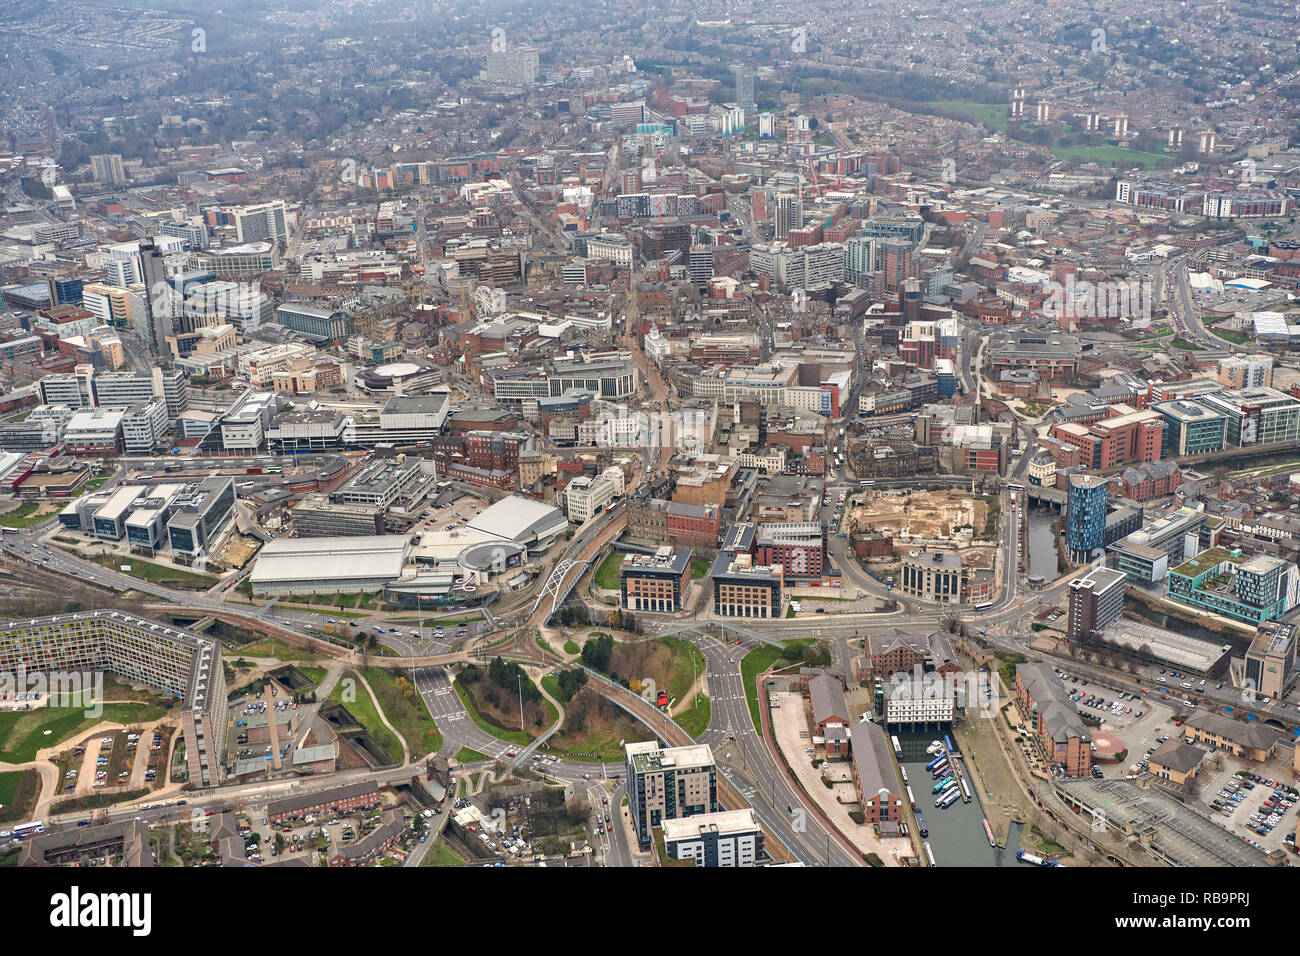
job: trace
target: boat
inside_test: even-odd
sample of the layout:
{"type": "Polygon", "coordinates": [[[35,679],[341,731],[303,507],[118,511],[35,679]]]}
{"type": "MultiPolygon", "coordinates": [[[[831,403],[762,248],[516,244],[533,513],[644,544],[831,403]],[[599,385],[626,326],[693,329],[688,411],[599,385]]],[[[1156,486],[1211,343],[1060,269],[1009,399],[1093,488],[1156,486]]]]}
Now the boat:
{"type": "Polygon", "coordinates": [[[915,798],[911,788],[907,785],[906,790],[909,800],[910,805],[914,810],[916,806],[915,798]]]}
{"type": "Polygon", "coordinates": [[[932,741],[926,748],[926,753],[933,755],[938,753],[942,749],[942,745],[940,741],[932,741]]]}
{"type": "Polygon", "coordinates": [[[901,760],[902,756],[902,750],[900,742],[897,736],[892,734],[890,738],[896,757],[901,760]]]}
{"type": "Polygon", "coordinates": [[[963,776],[959,781],[962,792],[963,801],[969,803],[972,799],[972,794],[969,786],[965,778],[963,776]]]}
{"type": "Polygon", "coordinates": [[[922,813],[918,810],[914,813],[920,837],[925,838],[929,836],[929,832],[922,813]]]}
{"type": "Polygon", "coordinates": [[[959,799],[960,794],[955,788],[940,797],[936,805],[941,808],[946,808],[959,799]]]}
{"type": "Polygon", "coordinates": [[[931,772],[933,777],[937,779],[942,776],[948,775],[950,772],[948,763],[946,761],[936,766],[931,772]]]}
{"type": "Polygon", "coordinates": [[[906,767],[900,766],[900,771],[903,781],[905,785],[909,783],[908,773],[907,772],[906,767]]]}
{"type": "Polygon", "coordinates": [[[983,824],[985,832],[991,846],[996,847],[996,845],[990,825],[986,817],[985,819],[984,817],[983,824]]]}
{"type": "Polygon", "coordinates": [[[931,771],[943,761],[947,758],[943,755],[936,757],[926,764],[925,768],[927,771],[931,771]]]}
{"type": "Polygon", "coordinates": [[[929,859],[929,866],[933,867],[937,866],[937,862],[930,844],[927,840],[924,844],[926,853],[929,859]]]}
{"type": "Polygon", "coordinates": [[[1054,861],[1049,861],[1023,850],[1017,850],[1016,855],[1017,859],[1023,862],[1038,866],[1051,866],[1058,867],[1062,865],[1054,861]]]}
{"type": "Polygon", "coordinates": [[[949,784],[953,782],[953,778],[949,776],[934,785],[932,789],[932,793],[937,794],[947,788],[949,784]]]}

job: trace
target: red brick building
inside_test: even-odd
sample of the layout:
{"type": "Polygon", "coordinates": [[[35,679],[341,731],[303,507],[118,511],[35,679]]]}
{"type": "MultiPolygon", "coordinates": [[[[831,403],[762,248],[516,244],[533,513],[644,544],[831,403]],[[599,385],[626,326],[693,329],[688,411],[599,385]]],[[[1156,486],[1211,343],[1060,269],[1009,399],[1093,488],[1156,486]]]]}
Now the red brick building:
{"type": "Polygon", "coordinates": [[[347,813],[357,809],[373,807],[381,801],[380,785],[373,781],[360,781],[350,785],[273,801],[267,807],[267,817],[272,823],[298,819],[311,815],[339,812],[347,813]]]}

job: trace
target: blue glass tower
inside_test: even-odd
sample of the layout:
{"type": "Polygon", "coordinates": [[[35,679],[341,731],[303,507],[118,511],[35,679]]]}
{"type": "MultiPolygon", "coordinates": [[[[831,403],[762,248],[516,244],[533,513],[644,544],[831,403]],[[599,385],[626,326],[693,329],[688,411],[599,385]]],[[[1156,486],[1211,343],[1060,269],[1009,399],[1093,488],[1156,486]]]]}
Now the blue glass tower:
{"type": "Polygon", "coordinates": [[[1101,476],[1076,474],[1069,477],[1065,531],[1067,545],[1075,562],[1089,561],[1096,551],[1103,549],[1105,544],[1105,526],[1108,496],[1108,481],[1101,476]]]}

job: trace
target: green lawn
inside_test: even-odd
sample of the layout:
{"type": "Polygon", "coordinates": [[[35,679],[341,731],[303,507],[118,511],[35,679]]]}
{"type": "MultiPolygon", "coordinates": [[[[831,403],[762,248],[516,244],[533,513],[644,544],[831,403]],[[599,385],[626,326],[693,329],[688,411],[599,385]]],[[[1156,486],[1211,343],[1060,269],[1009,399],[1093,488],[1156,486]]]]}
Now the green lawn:
{"type": "Polygon", "coordinates": [[[91,558],[94,562],[108,569],[140,579],[168,586],[189,589],[205,590],[213,586],[217,581],[216,577],[204,574],[199,574],[142,560],[134,556],[112,555],[91,558]],[[130,567],[123,572],[123,567],[130,567]]]}
{"type": "Polygon", "coordinates": [[[466,747],[461,747],[455,755],[455,760],[459,763],[463,764],[483,762],[492,760],[493,758],[476,750],[466,747]]]}
{"type": "Polygon", "coordinates": [[[566,640],[563,648],[566,654],[575,655],[580,654],[581,650],[580,646],[571,640],[566,640]]]}
{"type": "MultiPolygon", "coordinates": [[[[1060,158],[1084,162],[1091,161],[1104,166],[1116,163],[1123,165],[1139,165],[1147,169],[1159,166],[1173,166],[1177,160],[1171,155],[1142,151],[1110,144],[1100,143],[1074,147],[1051,145],[1052,152],[1060,158]]],[[[936,100],[925,104],[965,116],[975,122],[981,123],[1005,133],[1009,130],[1009,109],[1006,103],[989,104],[963,100],[936,100]]]]}
{"type": "Polygon", "coordinates": [[[674,718],[679,725],[693,738],[698,738],[707,728],[711,719],[711,703],[707,695],[700,693],[695,696],[692,705],[674,718]]]}
{"type": "MultiPolygon", "coordinates": [[[[349,712],[369,733],[382,749],[400,765],[402,761],[402,744],[383,723],[369,695],[361,684],[360,680],[356,680],[356,701],[345,703],[341,699],[345,688],[344,681],[340,680],[330,695],[330,700],[343,704],[349,712]]],[[[343,676],[356,679],[357,675],[353,671],[349,671],[343,676]]],[[[376,697],[380,693],[376,689],[376,697]]]]}
{"type": "MultiPolygon", "coordinates": [[[[458,679],[453,681],[453,685],[463,705],[476,725],[486,733],[499,739],[522,746],[527,746],[534,738],[526,732],[505,729],[492,724],[479,715],[470,697],[458,679]]],[[[548,703],[548,709],[554,707],[548,703]]]]}
{"type": "Polygon", "coordinates": [[[556,700],[563,702],[563,696],[556,678],[553,674],[546,674],[540,681],[543,690],[556,700]]]}
{"type": "Polygon", "coordinates": [[[254,657],[271,657],[293,661],[316,660],[319,655],[314,653],[298,649],[288,644],[278,637],[271,636],[264,640],[243,646],[237,649],[239,656],[254,657]]]}
{"type": "Polygon", "coordinates": [[[38,750],[57,745],[101,721],[124,724],[146,723],[162,717],[165,712],[162,708],[147,704],[125,703],[104,704],[102,717],[87,717],[82,708],[41,708],[33,711],[0,713],[0,760],[11,763],[22,763],[34,760],[38,750]]]}
{"type": "Polygon", "coordinates": [[[595,577],[598,586],[608,590],[619,590],[621,586],[621,571],[624,555],[618,552],[611,552],[601,563],[597,569],[595,577]]]}
{"type": "Polygon", "coordinates": [[[1175,348],[1193,351],[1205,351],[1204,347],[1178,336],[1173,339],[1170,345],[1175,348]]]}
{"type": "Polygon", "coordinates": [[[0,515],[0,526],[17,529],[29,527],[48,519],[52,514],[35,515],[40,506],[33,502],[24,502],[16,508],[0,515]]]}
{"type": "Polygon", "coordinates": [[[741,671],[747,700],[753,722],[756,730],[761,730],[759,706],[755,681],[756,677],[771,667],[779,659],[781,648],[765,645],[746,654],[741,663],[741,671]]]}
{"type": "Polygon", "coordinates": [[[1208,330],[1214,335],[1230,343],[1239,345],[1249,343],[1251,340],[1249,336],[1243,333],[1234,330],[1222,329],[1215,327],[1210,327],[1208,330]]]}
{"type": "Polygon", "coordinates": [[[40,779],[35,770],[25,770],[0,773],[0,821],[20,821],[30,816],[40,790],[40,779]]]}
{"type": "Polygon", "coordinates": [[[579,761],[616,762],[624,759],[624,744],[654,739],[654,733],[638,721],[629,718],[616,720],[613,724],[593,729],[588,729],[577,735],[567,734],[563,729],[547,742],[549,747],[557,753],[575,755],[569,758],[579,761]]]}
{"type": "Polygon", "coordinates": [[[411,685],[411,694],[408,698],[399,687],[397,681],[400,676],[409,682],[409,678],[381,668],[369,667],[362,670],[363,675],[370,684],[381,704],[385,715],[406,741],[413,760],[438,751],[442,747],[443,738],[431,716],[421,695],[411,685]]]}
{"type": "Polygon", "coordinates": [[[1009,121],[1009,107],[1005,104],[989,104],[959,100],[938,100],[928,104],[952,112],[964,114],[974,120],[1004,132],[1007,130],[1009,121]]]}
{"type": "Polygon", "coordinates": [[[1111,145],[1101,144],[1076,147],[1052,147],[1053,153],[1062,158],[1096,163],[1102,166],[1115,164],[1124,165],[1139,165],[1146,170],[1163,166],[1173,166],[1176,162],[1176,158],[1171,156],[1111,145]]]}
{"type": "Polygon", "coordinates": [[[693,678],[705,672],[706,666],[702,652],[691,643],[672,637],[663,637],[661,641],[672,650],[673,655],[669,663],[669,676],[666,688],[670,696],[680,699],[690,691],[693,678]],[[692,668],[692,657],[695,661],[692,668]]]}
{"type": "Polygon", "coordinates": [[[450,849],[444,840],[438,839],[433,848],[429,850],[422,862],[422,867],[462,866],[466,863],[450,849]]]}
{"type": "Polygon", "coordinates": [[[306,677],[311,683],[311,687],[305,687],[298,691],[299,694],[307,691],[320,684],[327,672],[326,668],[322,667],[299,666],[296,669],[306,677]]]}
{"type": "Polygon", "coordinates": [[[702,558],[692,558],[690,565],[690,569],[692,577],[698,579],[706,577],[710,568],[710,562],[702,558]]]}

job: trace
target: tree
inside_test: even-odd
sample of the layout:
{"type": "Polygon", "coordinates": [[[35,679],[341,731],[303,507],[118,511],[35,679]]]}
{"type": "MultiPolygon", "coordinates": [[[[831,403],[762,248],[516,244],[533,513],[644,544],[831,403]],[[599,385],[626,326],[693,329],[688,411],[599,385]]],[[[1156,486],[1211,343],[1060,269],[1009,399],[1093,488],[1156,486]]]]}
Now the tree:
{"type": "Polygon", "coordinates": [[[593,670],[604,671],[608,668],[612,657],[613,645],[613,638],[607,634],[591,638],[584,644],[581,654],[582,663],[593,670]]]}
{"type": "Polygon", "coordinates": [[[409,701],[414,697],[414,688],[407,678],[399,676],[395,679],[394,683],[396,687],[405,699],[409,701]]]}
{"type": "Polygon", "coordinates": [[[804,663],[809,666],[829,667],[832,663],[832,656],[828,642],[819,640],[812,643],[803,645],[801,649],[804,663]]]}
{"type": "Polygon", "coordinates": [[[556,678],[563,701],[568,702],[586,684],[588,677],[587,672],[579,668],[556,672],[556,678]]]}

